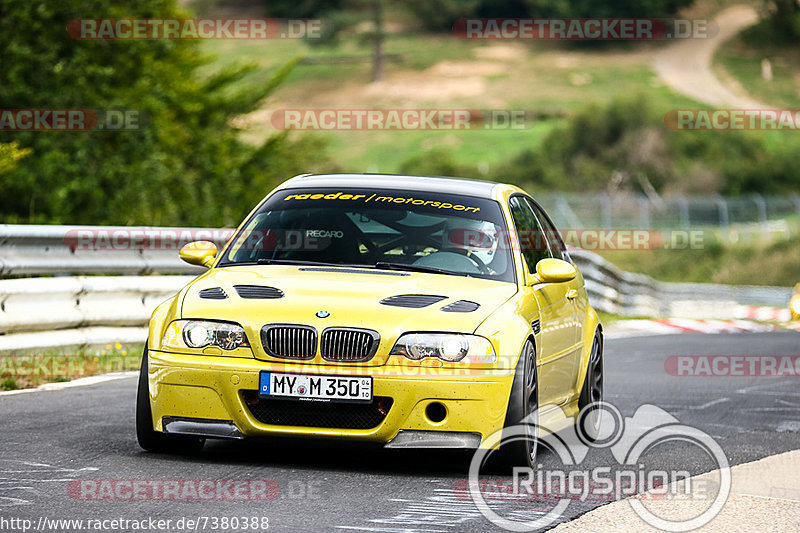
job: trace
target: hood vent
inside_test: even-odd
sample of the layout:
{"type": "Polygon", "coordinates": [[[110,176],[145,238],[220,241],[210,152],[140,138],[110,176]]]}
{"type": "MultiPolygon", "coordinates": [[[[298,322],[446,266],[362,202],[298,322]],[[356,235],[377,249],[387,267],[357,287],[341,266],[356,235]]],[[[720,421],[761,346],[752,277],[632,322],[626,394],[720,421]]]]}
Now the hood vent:
{"type": "Polygon", "coordinates": [[[227,299],[227,295],[223,289],[219,287],[215,287],[213,288],[209,288],[199,291],[199,297],[205,299],[211,299],[218,300],[227,299]]]}
{"type": "Polygon", "coordinates": [[[417,295],[412,294],[408,295],[399,295],[388,297],[379,302],[384,305],[408,308],[423,308],[446,299],[446,296],[426,295],[417,295]]]}
{"type": "Polygon", "coordinates": [[[277,299],[281,298],[285,295],[281,290],[274,287],[253,285],[235,285],[234,287],[237,293],[241,298],[248,299],[277,299]]]}
{"type": "Polygon", "coordinates": [[[441,308],[442,311],[447,312],[466,313],[476,311],[480,306],[478,303],[470,301],[464,300],[459,300],[441,308]]]}

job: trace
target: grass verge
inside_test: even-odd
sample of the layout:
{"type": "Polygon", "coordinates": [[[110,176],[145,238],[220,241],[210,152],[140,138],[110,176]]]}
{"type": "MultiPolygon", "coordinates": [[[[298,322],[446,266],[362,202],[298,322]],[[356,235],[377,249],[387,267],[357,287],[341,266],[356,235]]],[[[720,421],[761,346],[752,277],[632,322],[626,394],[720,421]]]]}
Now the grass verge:
{"type": "Polygon", "coordinates": [[[714,66],[717,71],[734,78],[753,97],[767,104],[788,109],[796,109],[800,103],[800,55],[795,47],[781,46],[766,42],[754,42],[745,35],[735,37],[723,45],[714,57],[714,66]],[[762,60],[767,60],[771,67],[772,79],[767,81],[762,74],[762,60]]]}
{"type": "Polygon", "coordinates": [[[79,349],[61,350],[52,349],[32,351],[22,351],[9,354],[0,354],[0,390],[12,390],[36,387],[45,383],[64,382],[79,378],[114,372],[137,370],[140,366],[142,345],[122,345],[117,343],[98,349],[83,348],[79,349]]]}
{"type": "Polygon", "coordinates": [[[800,248],[800,236],[763,245],[725,245],[717,241],[707,242],[701,249],[630,251],[608,251],[599,253],[623,270],[647,274],[661,281],[733,284],[740,285],[760,285],[793,286],[800,281],[800,258],[797,253],[800,248]]]}

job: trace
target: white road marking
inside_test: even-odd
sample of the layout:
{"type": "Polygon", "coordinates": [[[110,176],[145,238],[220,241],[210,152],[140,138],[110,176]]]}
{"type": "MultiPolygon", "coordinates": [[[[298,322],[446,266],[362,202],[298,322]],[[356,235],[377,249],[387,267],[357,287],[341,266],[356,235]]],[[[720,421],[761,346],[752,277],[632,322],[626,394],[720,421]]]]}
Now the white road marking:
{"type": "Polygon", "coordinates": [[[4,507],[8,507],[20,505],[28,505],[33,503],[23,499],[4,496],[0,496],[0,508],[4,507]]]}
{"type": "Polygon", "coordinates": [[[21,505],[33,504],[42,493],[33,486],[20,485],[20,483],[34,484],[51,483],[61,483],[70,482],[79,478],[81,473],[92,472],[100,470],[96,467],[64,468],[43,463],[9,459],[0,459],[0,466],[3,467],[0,474],[17,474],[21,473],[28,474],[26,478],[12,477],[14,478],[0,477],[0,508],[21,505]],[[31,494],[24,494],[31,500],[20,497],[18,491],[23,491],[31,494]],[[31,477],[36,474],[41,474],[41,477],[31,477]]]}
{"type": "Polygon", "coordinates": [[[698,406],[690,406],[687,408],[694,410],[700,410],[705,409],[712,406],[729,401],[729,398],[720,398],[703,404],[698,406]]]}
{"type": "Polygon", "coordinates": [[[70,388],[92,385],[123,378],[134,377],[138,375],[139,371],[129,371],[125,372],[118,372],[86,377],[66,382],[48,383],[32,388],[0,392],[0,396],[7,395],[12,395],[36,392],[60,390],[70,388]]]}
{"type": "Polygon", "coordinates": [[[761,495],[751,494],[742,493],[741,496],[745,496],[750,497],[771,500],[783,501],[787,502],[796,503],[800,502],[800,500],[794,499],[775,497],[761,495]]]}
{"type": "Polygon", "coordinates": [[[605,326],[604,336],[609,339],[633,337],[651,335],[662,335],[686,333],[704,333],[708,334],[729,333],[764,332],[788,330],[800,330],[796,323],[787,323],[773,324],[741,319],[721,320],[678,318],[669,318],[665,319],[636,319],[615,321],[605,326]]]}

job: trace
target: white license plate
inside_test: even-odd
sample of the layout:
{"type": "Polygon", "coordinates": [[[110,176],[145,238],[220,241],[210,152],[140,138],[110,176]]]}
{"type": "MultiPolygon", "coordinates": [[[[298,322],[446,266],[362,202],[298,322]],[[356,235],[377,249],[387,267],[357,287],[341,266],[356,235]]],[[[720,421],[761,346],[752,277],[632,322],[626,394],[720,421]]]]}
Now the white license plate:
{"type": "Polygon", "coordinates": [[[327,401],[372,402],[372,377],[335,376],[300,374],[290,374],[267,372],[261,371],[259,385],[259,395],[263,397],[277,397],[316,401],[327,401]]]}

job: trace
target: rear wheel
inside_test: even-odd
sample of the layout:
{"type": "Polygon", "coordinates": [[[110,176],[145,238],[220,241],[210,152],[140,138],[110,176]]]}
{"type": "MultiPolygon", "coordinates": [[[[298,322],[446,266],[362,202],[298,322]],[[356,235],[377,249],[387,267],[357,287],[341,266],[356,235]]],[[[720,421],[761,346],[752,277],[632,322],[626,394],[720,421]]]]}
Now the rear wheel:
{"type": "Polygon", "coordinates": [[[138,384],[136,406],[136,425],[137,439],[140,446],[147,451],[159,453],[189,453],[199,451],[203,446],[205,439],[196,437],[164,434],[153,429],[151,408],[148,387],[148,351],[146,345],[143,353],[138,384]]]}
{"type": "Polygon", "coordinates": [[[594,441],[598,438],[600,429],[602,409],[598,406],[603,400],[603,339],[599,328],[595,333],[589,357],[586,374],[578,404],[579,409],[578,422],[578,429],[587,440],[594,441]]]}
{"type": "Polygon", "coordinates": [[[535,464],[537,451],[538,415],[539,402],[538,397],[538,380],[536,362],[535,347],[531,341],[525,341],[515,372],[505,422],[505,427],[510,428],[521,425],[526,429],[522,433],[515,431],[508,431],[508,439],[504,438],[504,442],[497,453],[498,459],[496,464],[499,468],[508,469],[516,466],[532,468],[535,464]]]}

